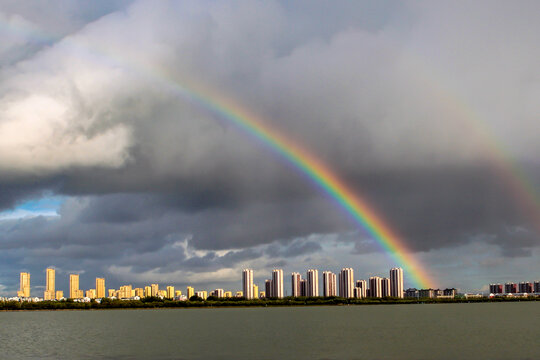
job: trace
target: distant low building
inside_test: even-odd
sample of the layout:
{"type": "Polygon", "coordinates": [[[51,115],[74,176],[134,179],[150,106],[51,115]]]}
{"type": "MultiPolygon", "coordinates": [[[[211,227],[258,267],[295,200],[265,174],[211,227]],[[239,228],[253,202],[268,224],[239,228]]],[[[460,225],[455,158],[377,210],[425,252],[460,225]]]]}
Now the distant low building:
{"type": "Polygon", "coordinates": [[[419,291],[415,288],[410,288],[405,290],[405,297],[408,298],[418,298],[419,296],[419,291]]]}

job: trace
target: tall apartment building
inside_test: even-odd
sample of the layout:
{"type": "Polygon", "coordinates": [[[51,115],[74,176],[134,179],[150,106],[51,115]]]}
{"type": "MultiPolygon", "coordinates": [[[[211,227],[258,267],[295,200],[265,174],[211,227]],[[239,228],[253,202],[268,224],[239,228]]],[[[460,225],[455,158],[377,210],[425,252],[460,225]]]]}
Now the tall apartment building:
{"type": "Polygon", "coordinates": [[[301,274],[294,271],[291,275],[291,294],[293,297],[297,297],[301,296],[301,285],[300,283],[302,279],[301,274]]]}
{"type": "Polygon", "coordinates": [[[519,285],[519,292],[522,293],[532,293],[534,292],[534,288],[533,283],[529,282],[520,282],[519,285]]]}
{"type": "Polygon", "coordinates": [[[540,281],[535,281],[534,284],[534,292],[536,293],[540,293],[540,281]]]}
{"type": "Polygon", "coordinates": [[[300,296],[302,297],[306,297],[307,295],[307,280],[305,279],[301,279],[300,282],[300,296]]]}
{"type": "Polygon", "coordinates": [[[339,297],[350,298],[354,297],[354,270],[351,268],[343,268],[339,274],[339,297]]]}
{"type": "Polygon", "coordinates": [[[382,289],[381,278],[377,276],[373,276],[375,277],[370,277],[369,280],[370,297],[378,298],[382,297],[382,289]]]}
{"type": "Polygon", "coordinates": [[[188,300],[193,296],[195,295],[194,288],[190,286],[187,286],[187,290],[186,295],[188,300]]]}
{"type": "Polygon", "coordinates": [[[273,297],[282,298],[284,297],[284,293],[283,274],[283,270],[281,269],[274,269],[272,273],[272,289],[273,293],[272,294],[273,297]]]}
{"type": "Polygon", "coordinates": [[[359,288],[361,292],[361,298],[366,298],[367,296],[367,291],[368,289],[366,280],[357,280],[356,283],[356,288],[359,288]]]}
{"type": "Polygon", "coordinates": [[[219,288],[221,289],[216,289],[210,294],[213,296],[219,298],[223,298],[224,296],[224,289],[219,288]]]}
{"type": "Polygon", "coordinates": [[[20,275],[20,289],[17,293],[18,298],[19,297],[30,297],[30,273],[25,272],[21,272],[20,275]]]}
{"type": "Polygon", "coordinates": [[[515,283],[506,283],[505,286],[505,293],[517,293],[518,291],[518,285],[515,283]]]}
{"type": "Polygon", "coordinates": [[[388,278],[382,278],[381,281],[381,293],[382,297],[386,297],[390,296],[390,279],[388,278]]]}
{"type": "Polygon", "coordinates": [[[319,287],[318,270],[314,269],[311,269],[307,271],[307,296],[311,297],[315,297],[319,296],[319,287]]]}
{"type": "Polygon", "coordinates": [[[166,289],[167,294],[166,298],[170,299],[174,299],[175,294],[175,290],[174,286],[167,286],[166,289]]]}
{"type": "Polygon", "coordinates": [[[336,296],[337,294],[336,287],[337,289],[336,278],[336,274],[333,273],[329,271],[325,271],[324,273],[323,271],[323,296],[326,297],[336,296]]]}
{"type": "Polygon", "coordinates": [[[362,293],[362,288],[358,287],[355,287],[353,291],[353,297],[356,298],[363,298],[362,293]]]}
{"type": "Polygon", "coordinates": [[[53,300],[56,298],[55,283],[55,269],[50,268],[46,268],[46,287],[44,293],[44,300],[53,300]]]}
{"type": "Polygon", "coordinates": [[[159,296],[159,284],[151,284],[151,296],[155,297],[159,296]]]}
{"type": "Polygon", "coordinates": [[[254,298],[253,293],[253,270],[251,269],[244,269],[242,273],[242,277],[243,293],[245,298],[249,300],[254,298]]]}
{"type": "Polygon", "coordinates": [[[390,271],[390,296],[399,298],[403,298],[404,296],[404,282],[403,269],[401,268],[392,268],[390,271]]]}
{"type": "Polygon", "coordinates": [[[144,289],[144,296],[146,297],[150,297],[152,292],[151,291],[151,287],[149,286],[145,286],[144,289]]]}
{"type": "Polygon", "coordinates": [[[70,276],[69,297],[73,299],[78,299],[83,297],[83,291],[79,289],[79,275],[77,274],[70,274],[70,276]]]}
{"type": "Polygon", "coordinates": [[[501,284],[491,284],[489,285],[490,291],[490,293],[495,294],[502,294],[503,292],[503,285],[501,284]]]}
{"type": "Polygon", "coordinates": [[[56,291],[55,296],[55,297],[57,300],[61,300],[64,297],[63,292],[64,291],[56,291]]]}
{"type": "Polygon", "coordinates": [[[258,285],[253,284],[253,297],[254,299],[258,299],[259,297],[259,289],[258,285]]]}
{"type": "Polygon", "coordinates": [[[105,293],[105,279],[103,278],[96,278],[96,298],[100,299],[101,298],[105,298],[106,294],[105,293]]]}
{"type": "Polygon", "coordinates": [[[96,290],[94,289],[90,289],[85,292],[85,297],[92,299],[95,299],[96,297],[96,290]]]}
{"type": "Polygon", "coordinates": [[[266,279],[265,282],[265,293],[267,298],[273,297],[272,282],[272,280],[270,279],[266,279]]]}

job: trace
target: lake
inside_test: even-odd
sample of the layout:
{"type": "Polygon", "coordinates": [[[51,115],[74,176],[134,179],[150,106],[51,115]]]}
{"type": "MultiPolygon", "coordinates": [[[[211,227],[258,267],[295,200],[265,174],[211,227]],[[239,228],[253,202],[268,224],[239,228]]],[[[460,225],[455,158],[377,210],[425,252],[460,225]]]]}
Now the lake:
{"type": "Polygon", "coordinates": [[[255,359],[505,359],[540,359],[540,302],[514,302],[508,303],[387,305],[303,307],[229,308],[136,310],[0,312],[0,358],[13,359],[255,359]]]}

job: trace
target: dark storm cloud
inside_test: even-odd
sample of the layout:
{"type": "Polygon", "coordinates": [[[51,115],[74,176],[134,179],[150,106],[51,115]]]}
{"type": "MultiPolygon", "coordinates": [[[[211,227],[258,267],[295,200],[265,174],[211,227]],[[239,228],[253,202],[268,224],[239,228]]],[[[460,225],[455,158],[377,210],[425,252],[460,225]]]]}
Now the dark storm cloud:
{"type": "Polygon", "coordinates": [[[505,257],[529,256],[539,242],[530,211],[524,211],[489,160],[494,151],[477,130],[483,126],[501,138],[536,187],[540,184],[538,129],[538,27],[534,2],[525,4],[520,12],[495,3],[419,6],[415,3],[374,2],[203,2],[102,2],[89,4],[63,1],[47,9],[55,17],[39,16],[46,2],[31,6],[10,2],[0,4],[0,19],[14,28],[22,21],[30,33],[42,29],[68,37],[46,46],[29,44],[27,38],[13,38],[0,51],[4,60],[0,80],[0,210],[13,208],[24,201],[50,192],[69,196],[56,218],[0,220],[0,247],[6,255],[5,268],[31,266],[33,271],[55,263],[63,269],[82,269],[127,279],[130,273],[148,277],[180,273],[192,280],[197,272],[228,279],[232,271],[255,259],[263,267],[323,252],[323,248],[310,234],[336,234],[339,244],[353,244],[352,252],[360,255],[380,250],[378,246],[330,199],[295,169],[261,143],[219,115],[178,94],[173,83],[205,85],[233,98],[321,158],[384,215],[413,251],[425,252],[456,248],[478,242],[496,245],[505,257]]]}

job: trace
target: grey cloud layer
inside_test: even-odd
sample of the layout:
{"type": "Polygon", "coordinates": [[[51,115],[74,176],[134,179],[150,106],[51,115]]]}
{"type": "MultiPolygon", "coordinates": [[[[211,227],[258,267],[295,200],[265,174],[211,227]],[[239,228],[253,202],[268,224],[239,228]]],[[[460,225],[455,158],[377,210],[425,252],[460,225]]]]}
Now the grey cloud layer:
{"type": "Polygon", "coordinates": [[[402,233],[414,251],[436,251],[479,241],[497,245],[507,256],[529,256],[539,241],[531,222],[489,163],[492,150],[483,139],[483,125],[502,140],[536,186],[540,185],[538,151],[540,82],[537,63],[539,25],[531,17],[538,11],[536,2],[524,3],[517,9],[494,3],[439,5],[345,2],[328,7],[327,2],[156,2],[136,1],[82,7],[75,15],[65,9],[76,8],[80,2],[66,2],[53,14],[63,21],[43,22],[32,10],[9,3],[0,5],[0,22],[27,22],[24,28],[62,34],[63,39],[46,46],[27,46],[23,37],[0,49],[6,56],[0,74],[0,209],[8,209],[47,190],[70,196],[59,218],[0,221],[0,247],[8,252],[6,261],[17,264],[54,262],[72,268],[86,263],[90,272],[104,271],[105,263],[117,263],[119,274],[143,272],[162,267],[162,273],[188,268],[213,270],[238,266],[250,255],[274,261],[289,254],[323,253],[315,242],[294,243],[296,238],[325,233],[337,234],[359,254],[377,250],[363,232],[355,233],[355,224],[305,178],[258,142],[218,115],[181,96],[170,83],[207,85],[238,101],[317,154],[372,203],[402,233]],[[206,254],[187,259],[183,250],[170,244],[188,238],[189,246],[206,254]],[[215,251],[236,251],[216,256],[215,251]],[[252,248],[269,245],[263,251],[252,248]]]}

